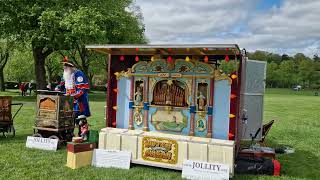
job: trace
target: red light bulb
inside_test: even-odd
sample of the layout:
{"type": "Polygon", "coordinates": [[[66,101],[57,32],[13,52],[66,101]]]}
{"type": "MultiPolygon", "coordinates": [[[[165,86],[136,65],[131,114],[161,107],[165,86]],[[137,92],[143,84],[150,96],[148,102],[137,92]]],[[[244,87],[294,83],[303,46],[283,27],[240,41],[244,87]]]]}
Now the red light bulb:
{"type": "Polygon", "coordinates": [[[227,54],[225,57],[225,61],[228,62],[229,62],[229,56],[227,54]]]}
{"type": "Polygon", "coordinates": [[[125,59],[123,55],[121,56],[120,57],[120,61],[124,61],[124,59],[125,59]]]}
{"type": "Polygon", "coordinates": [[[207,63],[209,59],[208,56],[205,56],[204,58],[204,62],[206,62],[207,63]]]}

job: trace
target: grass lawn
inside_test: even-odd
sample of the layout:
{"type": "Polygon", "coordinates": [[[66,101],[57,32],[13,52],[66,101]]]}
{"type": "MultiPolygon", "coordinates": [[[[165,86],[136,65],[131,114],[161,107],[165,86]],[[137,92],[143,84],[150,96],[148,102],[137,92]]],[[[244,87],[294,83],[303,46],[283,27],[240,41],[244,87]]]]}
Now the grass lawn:
{"type": "MultiPolygon", "coordinates": [[[[0,179],[149,179],[180,179],[182,172],[165,169],[136,165],[132,165],[130,170],[109,169],[88,167],[74,170],[65,167],[66,161],[66,151],[64,148],[54,152],[30,149],[25,148],[26,136],[32,135],[33,131],[32,127],[34,122],[35,114],[35,96],[20,97],[18,93],[14,91],[4,92],[0,95],[9,95],[14,96],[14,103],[23,102],[24,106],[16,118],[14,122],[16,130],[16,137],[12,139],[8,138],[0,137],[0,179]]],[[[319,139],[320,125],[320,96],[313,96],[313,91],[307,91],[295,92],[285,89],[267,89],[265,97],[265,109],[264,117],[265,121],[275,119],[276,121],[269,134],[266,141],[268,145],[275,146],[288,145],[295,148],[295,153],[286,155],[278,155],[277,158],[281,163],[282,167],[282,177],[258,176],[235,176],[234,179],[320,179],[320,143],[319,139]]],[[[90,128],[98,130],[104,126],[104,113],[105,97],[103,93],[96,92],[90,95],[90,105],[93,116],[89,120],[90,128]]]]}

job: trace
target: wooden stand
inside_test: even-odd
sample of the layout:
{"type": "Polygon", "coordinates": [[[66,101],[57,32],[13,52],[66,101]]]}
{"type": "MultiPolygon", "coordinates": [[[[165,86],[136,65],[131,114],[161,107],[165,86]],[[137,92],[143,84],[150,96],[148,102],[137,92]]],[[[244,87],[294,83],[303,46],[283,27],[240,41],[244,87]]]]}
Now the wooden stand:
{"type": "Polygon", "coordinates": [[[66,166],[72,169],[76,169],[81,167],[90,166],[91,164],[93,152],[93,150],[96,146],[96,144],[94,143],[68,143],[67,146],[67,162],[66,166]]]}

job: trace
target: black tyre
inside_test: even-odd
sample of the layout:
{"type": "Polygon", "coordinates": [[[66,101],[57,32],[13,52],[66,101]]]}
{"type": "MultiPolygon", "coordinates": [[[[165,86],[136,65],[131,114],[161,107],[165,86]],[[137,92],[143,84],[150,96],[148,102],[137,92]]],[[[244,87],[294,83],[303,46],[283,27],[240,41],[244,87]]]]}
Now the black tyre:
{"type": "Polygon", "coordinates": [[[57,149],[59,149],[62,145],[63,142],[62,139],[55,135],[52,135],[48,138],[53,139],[57,139],[58,141],[57,149]]]}

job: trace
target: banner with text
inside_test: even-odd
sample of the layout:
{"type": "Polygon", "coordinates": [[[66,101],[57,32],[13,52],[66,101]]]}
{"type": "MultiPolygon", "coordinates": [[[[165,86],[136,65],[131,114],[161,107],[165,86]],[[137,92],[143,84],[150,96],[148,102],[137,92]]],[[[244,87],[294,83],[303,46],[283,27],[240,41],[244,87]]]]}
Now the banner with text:
{"type": "Polygon", "coordinates": [[[92,164],[92,166],[110,168],[110,167],[124,169],[129,169],[130,167],[131,156],[131,152],[123,151],[111,150],[99,149],[95,149],[93,153],[92,164]]]}
{"type": "Polygon", "coordinates": [[[229,180],[229,169],[228,165],[216,163],[203,162],[201,161],[185,160],[183,164],[182,174],[182,178],[191,179],[211,180],[229,180]]]}
{"type": "Polygon", "coordinates": [[[48,138],[36,137],[29,136],[27,137],[26,146],[28,148],[34,148],[38,149],[47,150],[56,151],[57,149],[58,143],[58,139],[52,139],[48,138]]]}

